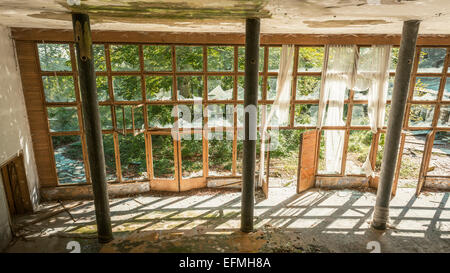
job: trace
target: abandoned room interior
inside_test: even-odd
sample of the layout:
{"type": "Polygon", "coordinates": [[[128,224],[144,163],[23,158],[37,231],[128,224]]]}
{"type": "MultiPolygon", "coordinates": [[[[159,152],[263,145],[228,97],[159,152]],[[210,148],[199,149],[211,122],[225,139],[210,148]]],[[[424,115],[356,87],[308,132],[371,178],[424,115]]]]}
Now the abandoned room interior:
{"type": "Polygon", "coordinates": [[[80,0],[0,0],[0,252],[199,252],[218,253],[241,252],[450,252],[450,1],[444,0],[285,0],[134,1],[80,0]]]}

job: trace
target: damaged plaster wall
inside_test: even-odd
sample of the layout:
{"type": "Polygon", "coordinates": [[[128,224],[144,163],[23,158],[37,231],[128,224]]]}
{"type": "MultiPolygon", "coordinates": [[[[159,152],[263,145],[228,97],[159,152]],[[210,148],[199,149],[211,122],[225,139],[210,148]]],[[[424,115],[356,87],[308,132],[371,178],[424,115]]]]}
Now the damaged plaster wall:
{"type": "Polygon", "coordinates": [[[25,169],[31,201],[35,209],[38,202],[38,178],[29,126],[22,87],[20,73],[17,62],[13,40],[10,37],[10,29],[0,25],[0,99],[0,166],[6,162],[15,157],[19,152],[23,151],[25,169]]]}
{"type": "Polygon", "coordinates": [[[12,237],[10,225],[9,212],[7,205],[7,203],[6,196],[4,191],[2,178],[0,174],[0,251],[1,251],[6,248],[12,237]]]}

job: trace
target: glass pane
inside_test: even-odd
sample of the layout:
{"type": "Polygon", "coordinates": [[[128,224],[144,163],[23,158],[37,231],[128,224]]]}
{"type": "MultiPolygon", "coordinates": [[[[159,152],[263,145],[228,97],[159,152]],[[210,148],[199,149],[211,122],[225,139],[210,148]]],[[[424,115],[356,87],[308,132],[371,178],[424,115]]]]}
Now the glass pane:
{"type": "MultiPolygon", "coordinates": [[[[239,47],[238,50],[238,70],[241,72],[245,71],[245,47],[239,47]]],[[[264,69],[264,47],[260,47],[259,54],[259,72],[262,72],[264,69]]]]}
{"type": "Polygon", "coordinates": [[[389,100],[392,100],[392,93],[393,93],[395,77],[394,76],[390,76],[389,78],[388,85],[387,98],[385,99],[389,100]]]}
{"type": "Polygon", "coordinates": [[[142,100],[141,84],[141,80],[139,76],[113,76],[113,82],[114,96],[116,101],[133,101],[142,100]]]}
{"type": "Polygon", "coordinates": [[[385,109],[385,115],[384,124],[382,125],[387,126],[388,122],[389,116],[391,105],[392,104],[386,104],[385,109]]]}
{"type": "Polygon", "coordinates": [[[425,146],[426,136],[430,131],[411,131],[412,134],[406,136],[405,141],[403,152],[400,165],[399,178],[401,180],[410,180],[408,181],[401,181],[404,182],[410,182],[412,187],[416,187],[423,155],[424,148],[425,146]]]}
{"type": "Polygon", "coordinates": [[[144,117],[144,113],[143,115],[144,107],[142,106],[138,106],[140,107],[135,107],[133,108],[134,114],[134,130],[144,130],[145,128],[144,117]]]}
{"type": "Polygon", "coordinates": [[[234,47],[230,46],[218,46],[216,47],[208,47],[208,71],[233,71],[234,57],[234,47]]]}
{"type": "Polygon", "coordinates": [[[351,130],[349,135],[348,146],[348,151],[346,161],[346,167],[345,174],[364,174],[363,165],[370,151],[372,140],[373,135],[371,131],[361,130],[351,130]]]}
{"type": "Polygon", "coordinates": [[[180,128],[196,128],[201,129],[203,125],[203,106],[200,104],[195,104],[193,105],[178,105],[178,114],[179,120],[178,118],[180,128]]]}
{"type": "Polygon", "coordinates": [[[173,179],[175,171],[174,152],[173,141],[171,135],[151,135],[151,141],[153,165],[153,177],[158,178],[173,179]]]}
{"type": "Polygon", "coordinates": [[[318,114],[318,105],[316,104],[297,104],[296,106],[295,104],[295,109],[294,126],[315,126],[317,122],[318,114]]]}
{"type": "Polygon", "coordinates": [[[139,49],[137,45],[111,45],[110,47],[111,69],[114,71],[138,71],[140,68],[139,53],[139,49]]]}
{"type": "Polygon", "coordinates": [[[319,76],[298,76],[297,80],[296,93],[296,100],[306,100],[319,99],[321,83],[321,77],[319,76]]]}
{"type": "Polygon", "coordinates": [[[434,113],[434,106],[432,105],[417,104],[415,105],[411,105],[410,113],[409,118],[409,126],[414,127],[431,127],[434,113]]]}
{"type": "Polygon", "coordinates": [[[202,100],[203,98],[203,91],[204,85],[202,76],[181,76],[177,78],[178,100],[202,100]]]}
{"type": "Polygon", "coordinates": [[[99,106],[100,117],[101,123],[101,128],[104,130],[109,130],[113,128],[111,111],[111,107],[109,106],[99,106]]]}
{"type": "Polygon", "coordinates": [[[354,126],[358,126],[369,125],[368,109],[368,105],[366,104],[355,104],[353,107],[352,112],[352,116],[351,125],[354,126]]]}
{"type": "Polygon", "coordinates": [[[228,176],[232,174],[232,163],[233,141],[233,132],[224,132],[221,131],[217,132],[208,132],[208,156],[209,176],[228,176]]]}
{"type": "Polygon", "coordinates": [[[145,71],[172,71],[172,54],[170,46],[158,46],[143,46],[144,66],[145,71]]]}
{"type": "Polygon", "coordinates": [[[176,46],[176,61],[177,71],[203,71],[203,48],[200,46],[176,46]]]}
{"type": "Polygon", "coordinates": [[[145,139],[144,134],[134,136],[130,134],[126,135],[122,135],[118,134],[119,142],[120,159],[122,170],[122,176],[124,180],[137,180],[144,179],[148,178],[147,174],[146,165],[145,139]]]}
{"type": "MultiPolygon", "coordinates": [[[[281,127],[282,126],[288,126],[290,122],[290,114],[288,114],[287,120],[285,120],[281,121],[275,113],[277,112],[274,112],[269,123],[269,126],[277,126],[281,127]]],[[[266,119],[268,118],[271,111],[271,109],[273,105],[269,104],[267,105],[266,106],[266,119]]],[[[290,113],[290,108],[289,106],[288,113],[290,113]]],[[[274,107],[276,107],[275,105],[274,107]]]]}
{"type": "Polygon", "coordinates": [[[38,49],[40,64],[40,69],[43,71],[72,71],[70,52],[69,45],[67,44],[38,44],[38,49]]]}
{"type": "Polygon", "coordinates": [[[438,120],[438,126],[441,127],[450,127],[450,105],[441,105],[440,108],[440,114],[438,120]]]}
{"type": "Polygon", "coordinates": [[[269,47],[268,66],[268,71],[271,72],[277,72],[279,71],[279,67],[281,54],[281,47],[269,47]]]}
{"type": "Polygon", "coordinates": [[[442,176],[450,176],[450,132],[441,131],[436,133],[434,141],[428,170],[427,175],[442,176]]]}
{"type": "Polygon", "coordinates": [[[171,105],[148,105],[147,108],[148,122],[148,126],[152,128],[172,128],[174,121],[173,117],[172,116],[172,112],[173,106],[171,105]]]}
{"type": "Polygon", "coordinates": [[[345,126],[346,124],[348,108],[348,104],[344,104],[343,109],[340,109],[339,105],[333,107],[331,110],[329,102],[326,107],[324,121],[324,125],[329,126],[345,126]]]}
{"type": "MultiPolygon", "coordinates": [[[[245,77],[243,76],[239,76],[238,79],[238,100],[244,100],[244,91],[245,93],[244,87],[245,77]]],[[[261,100],[262,98],[263,77],[264,76],[261,76],[259,77],[258,90],[258,100],[261,100]]]]}
{"type": "Polygon", "coordinates": [[[443,66],[446,54],[446,48],[422,48],[421,50],[419,64],[417,72],[434,73],[441,73],[443,69],[443,66]]]}
{"type": "Polygon", "coordinates": [[[47,102],[71,102],[76,101],[75,94],[73,76],[43,76],[42,78],[45,97],[47,102]]]}
{"type": "Polygon", "coordinates": [[[324,53],[324,48],[322,47],[301,47],[299,48],[298,71],[304,72],[308,71],[309,72],[321,72],[322,70],[323,61],[324,53]]]}
{"type": "MultiPolygon", "coordinates": [[[[244,124],[244,106],[242,104],[238,104],[240,105],[237,105],[236,109],[237,115],[237,126],[243,126],[244,124]]],[[[258,115],[259,117],[259,112],[258,115]]]]}
{"type": "Polygon", "coordinates": [[[341,166],[345,134],[345,130],[323,130],[320,139],[319,161],[318,168],[318,174],[338,174],[341,170],[341,166]]]}
{"type": "Polygon", "coordinates": [[[354,91],[354,100],[368,100],[368,97],[369,89],[361,91],[354,91]]]}
{"type": "Polygon", "coordinates": [[[449,101],[450,99],[450,77],[447,77],[446,82],[446,84],[444,88],[444,91],[442,100],[445,101],[449,101]]]}
{"type": "Polygon", "coordinates": [[[106,170],[106,177],[107,181],[113,181],[117,179],[116,170],[115,156],[114,143],[114,138],[112,134],[105,134],[107,135],[103,135],[103,144],[105,160],[106,170]]]}
{"type": "Polygon", "coordinates": [[[233,76],[209,76],[208,79],[208,100],[231,100],[233,97],[233,76]]]}
{"type": "Polygon", "coordinates": [[[398,47],[393,47],[392,49],[391,47],[390,62],[390,67],[389,71],[391,72],[395,72],[398,63],[398,59],[399,49],[398,47]]]}
{"type": "Polygon", "coordinates": [[[231,105],[219,104],[210,104],[207,106],[208,120],[208,127],[212,128],[215,127],[233,127],[234,121],[234,106],[230,104],[231,105]]]}
{"type": "Polygon", "coordinates": [[[94,61],[95,71],[106,71],[105,47],[101,44],[94,44],[93,47],[94,61]]]}
{"type": "Polygon", "coordinates": [[[146,78],[145,76],[146,86],[146,92],[147,100],[156,101],[171,100],[172,98],[172,93],[173,77],[171,76],[147,76],[146,78]]]}
{"type": "Polygon", "coordinates": [[[182,172],[182,178],[188,178],[203,177],[203,150],[202,133],[197,133],[195,134],[183,134],[181,137],[181,156],[182,164],[181,162],[182,172]]]}
{"type": "Polygon", "coordinates": [[[267,79],[267,95],[266,99],[269,100],[274,100],[276,96],[277,88],[277,77],[275,76],[268,76],[267,79]]]}
{"type": "Polygon", "coordinates": [[[116,127],[121,130],[124,129],[124,123],[125,125],[125,129],[132,129],[132,121],[131,106],[115,106],[116,116],[116,127]]]}
{"type": "Polygon", "coordinates": [[[54,132],[63,131],[78,131],[79,127],[77,111],[77,107],[47,107],[48,117],[49,122],[50,126],[50,131],[54,132]]]}
{"type": "Polygon", "coordinates": [[[417,77],[416,80],[414,92],[413,96],[413,100],[436,100],[439,91],[440,81],[441,79],[438,77],[417,77]]]}
{"type": "Polygon", "coordinates": [[[97,91],[98,101],[107,101],[110,99],[109,96],[108,77],[104,76],[98,76],[96,77],[96,81],[97,91]]]}
{"type": "Polygon", "coordinates": [[[57,175],[59,184],[67,184],[86,183],[85,168],[83,160],[82,144],[80,136],[72,136],[52,136],[52,141],[56,166],[57,175]]]}

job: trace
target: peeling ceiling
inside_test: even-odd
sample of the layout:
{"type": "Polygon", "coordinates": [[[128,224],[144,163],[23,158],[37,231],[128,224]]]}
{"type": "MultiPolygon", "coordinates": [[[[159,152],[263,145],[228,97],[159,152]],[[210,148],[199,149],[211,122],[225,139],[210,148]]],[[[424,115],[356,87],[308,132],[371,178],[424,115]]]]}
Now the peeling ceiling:
{"type": "Polygon", "coordinates": [[[165,0],[81,0],[81,6],[69,6],[66,0],[0,0],[0,24],[12,27],[51,28],[72,29],[70,12],[75,11],[90,13],[92,29],[102,30],[159,31],[192,32],[245,32],[244,17],[261,17],[261,33],[345,34],[401,34],[402,21],[410,19],[422,20],[419,34],[450,34],[450,0],[165,0]]]}

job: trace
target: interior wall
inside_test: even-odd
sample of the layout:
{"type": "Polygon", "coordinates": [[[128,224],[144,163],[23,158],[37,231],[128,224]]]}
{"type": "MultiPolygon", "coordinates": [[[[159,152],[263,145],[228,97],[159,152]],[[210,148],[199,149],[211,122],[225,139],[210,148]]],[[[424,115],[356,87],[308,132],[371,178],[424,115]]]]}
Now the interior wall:
{"type": "Polygon", "coordinates": [[[9,212],[7,204],[6,196],[4,191],[2,178],[0,174],[0,251],[1,251],[7,246],[10,241],[12,237],[9,219],[9,212]]]}
{"type": "MultiPolygon", "coordinates": [[[[14,45],[9,28],[0,25],[0,116],[0,166],[15,157],[21,151],[24,156],[24,162],[30,195],[33,208],[36,208],[39,199],[38,180],[37,170],[35,162],[31,137],[22,88],[20,73],[17,61],[14,45]]],[[[0,226],[3,224],[3,218],[1,218],[0,226]]]]}

